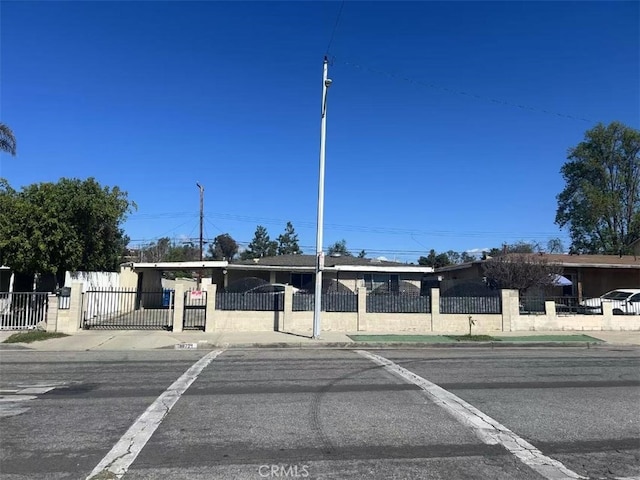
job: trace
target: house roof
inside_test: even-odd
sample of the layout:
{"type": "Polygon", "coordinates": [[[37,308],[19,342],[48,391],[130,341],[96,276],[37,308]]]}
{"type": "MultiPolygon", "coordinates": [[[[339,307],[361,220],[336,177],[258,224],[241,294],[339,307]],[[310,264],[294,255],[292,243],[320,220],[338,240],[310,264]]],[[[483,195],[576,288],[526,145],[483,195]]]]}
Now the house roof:
{"type": "MultiPolygon", "coordinates": [[[[368,271],[391,272],[412,272],[429,273],[433,272],[433,268],[418,265],[374,259],[349,256],[324,256],[324,266],[326,270],[335,271],[368,271]]],[[[238,262],[229,264],[228,269],[245,270],[251,270],[255,269],[266,270],[311,270],[315,269],[317,257],[314,255],[308,255],[300,254],[298,255],[282,255],[266,257],[238,262]]]]}
{"type": "Polygon", "coordinates": [[[167,270],[195,270],[205,268],[223,268],[227,267],[228,263],[227,261],[186,261],[182,262],[130,262],[121,264],[121,266],[128,266],[134,269],[144,269],[167,270]]]}
{"type": "MultiPolygon", "coordinates": [[[[225,261],[201,261],[179,262],[135,263],[129,263],[123,264],[136,269],[176,270],[223,268],[230,270],[259,270],[302,271],[307,272],[315,270],[316,262],[316,255],[280,255],[232,263],[225,261]]],[[[335,257],[326,255],[324,263],[325,270],[332,271],[392,272],[397,273],[411,272],[418,273],[433,273],[432,267],[371,259],[346,256],[335,257]]]]}
{"type": "MultiPolygon", "coordinates": [[[[314,267],[316,263],[316,255],[296,254],[298,255],[281,255],[258,258],[234,263],[237,265],[256,265],[283,266],[314,267]]],[[[356,265],[365,266],[369,265],[386,266],[408,266],[408,264],[374,259],[349,256],[332,256],[326,255],[324,262],[325,266],[330,267],[341,265],[356,265]]]]}
{"type": "MultiPolygon", "coordinates": [[[[615,255],[580,255],[558,254],[531,254],[534,258],[540,255],[550,263],[560,264],[565,267],[570,267],[585,268],[589,267],[594,268],[623,268],[640,269],[640,256],[628,255],[623,256],[615,255]]],[[[479,260],[477,261],[443,267],[436,269],[437,272],[453,271],[468,268],[473,265],[482,263],[486,260],[479,260]]],[[[520,254],[507,254],[507,256],[518,255],[520,254]]]]}

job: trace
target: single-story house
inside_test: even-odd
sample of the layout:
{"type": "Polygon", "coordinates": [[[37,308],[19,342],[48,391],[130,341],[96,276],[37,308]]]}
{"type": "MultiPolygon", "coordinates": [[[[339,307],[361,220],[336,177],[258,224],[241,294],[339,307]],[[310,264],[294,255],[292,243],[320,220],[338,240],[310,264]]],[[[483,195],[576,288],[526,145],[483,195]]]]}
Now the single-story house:
{"type": "MultiPolygon", "coordinates": [[[[168,270],[180,270],[203,271],[203,283],[213,283],[221,290],[233,283],[248,277],[256,277],[270,283],[288,284],[300,289],[313,290],[315,282],[316,255],[281,255],[231,263],[224,261],[138,263],[126,263],[121,266],[121,285],[145,289],[160,288],[162,272],[168,270]]],[[[358,287],[364,287],[369,291],[411,292],[418,293],[425,288],[431,288],[434,269],[430,267],[375,259],[346,256],[325,256],[324,260],[323,273],[323,291],[356,292],[358,287]]]]}
{"type": "MultiPolygon", "coordinates": [[[[431,267],[375,259],[347,256],[324,256],[323,291],[345,291],[356,292],[358,287],[366,287],[367,291],[382,290],[391,292],[414,291],[419,292],[423,283],[435,270],[431,267]]],[[[316,255],[283,255],[267,257],[229,264],[227,268],[212,274],[213,283],[224,286],[245,277],[257,277],[272,283],[286,283],[298,288],[313,291],[315,282],[316,255]]]]}
{"type": "MultiPolygon", "coordinates": [[[[623,256],[613,255],[583,255],[561,254],[532,254],[541,256],[550,263],[557,264],[563,267],[563,276],[571,283],[561,287],[560,295],[581,297],[596,297],[616,288],[640,288],[640,257],[632,255],[623,256]]],[[[438,268],[435,272],[444,280],[477,280],[485,277],[482,265],[486,260],[479,260],[472,262],[438,268]]]]}

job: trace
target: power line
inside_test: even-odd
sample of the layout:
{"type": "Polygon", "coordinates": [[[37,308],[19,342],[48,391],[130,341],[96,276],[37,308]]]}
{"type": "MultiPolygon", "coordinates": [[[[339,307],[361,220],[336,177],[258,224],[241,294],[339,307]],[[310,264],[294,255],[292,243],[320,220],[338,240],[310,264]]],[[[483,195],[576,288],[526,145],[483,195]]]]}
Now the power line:
{"type": "MultiPolygon", "coordinates": [[[[346,224],[335,224],[327,223],[324,227],[335,231],[347,232],[381,234],[390,235],[438,237],[458,236],[473,237],[502,237],[509,238],[558,236],[561,232],[535,231],[518,233],[495,231],[473,231],[431,230],[409,229],[346,224]]],[[[291,220],[267,217],[258,217],[221,213],[207,213],[204,219],[222,233],[227,233],[209,219],[212,217],[237,222],[271,225],[283,225],[290,221],[297,227],[308,228],[315,228],[315,223],[310,221],[291,220]]],[[[146,214],[146,218],[169,218],[175,216],[184,216],[180,213],[170,213],[146,214]]],[[[188,221],[179,226],[185,225],[188,221]]]]}
{"type": "Polygon", "coordinates": [[[595,121],[582,117],[553,111],[542,108],[533,107],[528,105],[518,104],[491,97],[479,95],[475,93],[453,89],[425,81],[414,79],[405,75],[387,71],[367,66],[346,60],[339,61],[347,66],[396,79],[409,83],[434,89],[453,94],[506,106],[555,116],[594,124],[595,121]]]}
{"type": "Polygon", "coordinates": [[[339,24],[340,19],[345,2],[345,0],[343,0],[340,6],[336,19],[331,35],[328,45],[327,44],[326,54],[328,57],[330,50],[331,46],[337,29],[339,24]]]}

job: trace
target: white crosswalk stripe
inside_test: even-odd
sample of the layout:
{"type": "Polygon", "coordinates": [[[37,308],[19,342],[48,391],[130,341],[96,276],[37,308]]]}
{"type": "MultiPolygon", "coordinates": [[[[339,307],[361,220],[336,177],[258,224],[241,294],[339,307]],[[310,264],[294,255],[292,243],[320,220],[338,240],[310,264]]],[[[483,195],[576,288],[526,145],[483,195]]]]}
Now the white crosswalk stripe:
{"type": "Polygon", "coordinates": [[[30,410],[30,406],[27,402],[37,399],[38,396],[65,385],[63,382],[50,382],[48,383],[26,384],[15,385],[8,388],[4,388],[0,389],[0,418],[10,417],[19,415],[25,413],[30,410]]]}

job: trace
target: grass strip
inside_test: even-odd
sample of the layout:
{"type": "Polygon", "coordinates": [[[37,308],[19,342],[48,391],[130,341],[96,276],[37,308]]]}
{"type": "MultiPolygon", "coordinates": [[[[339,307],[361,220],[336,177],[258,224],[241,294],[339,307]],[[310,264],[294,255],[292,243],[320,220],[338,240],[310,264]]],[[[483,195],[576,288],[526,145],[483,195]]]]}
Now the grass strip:
{"type": "Polygon", "coordinates": [[[37,341],[41,341],[50,339],[55,338],[59,338],[68,336],[69,335],[59,332],[48,332],[36,330],[16,333],[12,335],[5,339],[3,343],[31,343],[37,341]]]}

